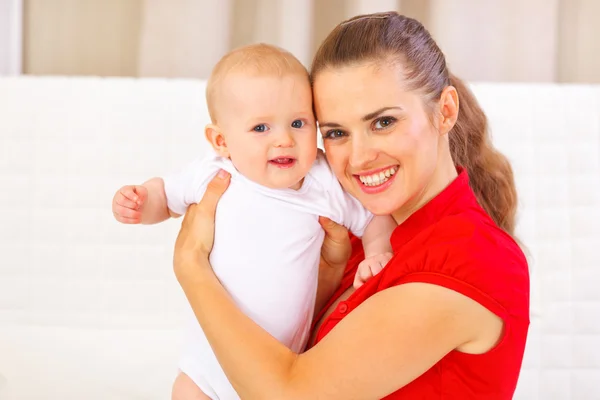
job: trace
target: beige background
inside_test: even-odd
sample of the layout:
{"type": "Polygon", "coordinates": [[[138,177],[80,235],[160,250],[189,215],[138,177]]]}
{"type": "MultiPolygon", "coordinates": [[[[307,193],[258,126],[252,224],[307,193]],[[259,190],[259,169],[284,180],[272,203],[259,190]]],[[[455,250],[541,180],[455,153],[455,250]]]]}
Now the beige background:
{"type": "Polygon", "coordinates": [[[22,13],[21,0],[0,0],[0,75],[11,74],[12,75],[21,73],[22,68],[22,21],[23,23],[22,13]]]}
{"type": "Polygon", "coordinates": [[[248,43],[262,41],[277,44],[290,50],[308,66],[318,44],[335,25],[346,18],[361,13],[394,9],[421,20],[439,43],[455,73],[472,81],[576,82],[600,83],[600,26],[595,19],[600,13],[600,1],[596,0],[23,0],[23,72],[29,74],[81,75],[206,78],[215,62],[229,49],[248,43]]]}

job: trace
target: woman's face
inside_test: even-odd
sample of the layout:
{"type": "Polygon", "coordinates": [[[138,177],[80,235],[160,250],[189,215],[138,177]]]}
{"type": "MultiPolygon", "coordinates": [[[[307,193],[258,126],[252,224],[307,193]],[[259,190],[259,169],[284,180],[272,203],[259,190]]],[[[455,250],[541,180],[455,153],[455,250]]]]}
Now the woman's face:
{"type": "Polygon", "coordinates": [[[440,191],[437,177],[439,164],[456,172],[451,161],[444,123],[432,122],[419,95],[405,89],[400,67],[383,63],[376,65],[371,63],[322,70],[316,77],[314,84],[314,96],[315,108],[328,160],[341,185],[375,215],[391,214],[400,222],[440,191]]]}

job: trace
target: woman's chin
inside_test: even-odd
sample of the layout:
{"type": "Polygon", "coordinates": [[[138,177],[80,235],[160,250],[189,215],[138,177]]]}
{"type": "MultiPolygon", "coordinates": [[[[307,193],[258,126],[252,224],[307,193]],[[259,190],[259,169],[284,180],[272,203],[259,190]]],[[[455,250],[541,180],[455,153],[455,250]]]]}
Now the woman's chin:
{"type": "Polygon", "coordinates": [[[370,199],[360,198],[358,199],[366,209],[374,215],[379,216],[391,215],[402,205],[398,203],[398,199],[383,198],[378,199],[370,199]]]}
{"type": "Polygon", "coordinates": [[[388,206],[383,206],[377,207],[377,206],[372,208],[366,207],[372,214],[378,216],[382,216],[393,215],[396,210],[395,208],[392,208],[388,206]]]}
{"type": "Polygon", "coordinates": [[[377,193],[370,194],[360,189],[363,188],[353,188],[353,193],[351,193],[365,208],[375,215],[391,215],[402,206],[402,196],[394,193],[394,186],[392,186],[387,188],[387,190],[377,193]]]}

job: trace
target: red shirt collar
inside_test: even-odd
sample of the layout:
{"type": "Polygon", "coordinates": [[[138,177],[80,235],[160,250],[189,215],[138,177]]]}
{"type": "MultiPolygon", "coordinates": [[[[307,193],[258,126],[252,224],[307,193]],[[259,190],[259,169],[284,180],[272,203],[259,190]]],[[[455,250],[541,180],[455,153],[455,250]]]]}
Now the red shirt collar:
{"type": "MultiPolygon", "coordinates": [[[[395,251],[409,241],[420,232],[433,224],[444,216],[459,213],[472,206],[479,208],[477,201],[469,185],[468,173],[461,167],[457,167],[458,176],[440,193],[396,228],[390,238],[395,251]]],[[[317,315],[313,322],[316,324],[333,303],[352,285],[358,264],[364,259],[362,242],[350,233],[352,246],[352,255],[346,267],[341,284],[333,295],[317,315]]]]}
{"type": "Polygon", "coordinates": [[[419,233],[441,219],[445,216],[463,211],[470,206],[477,205],[477,201],[469,185],[469,178],[465,169],[461,167],[457,167],[458,176],[443,190],[435,197],[415,212],[405,221],[396,228],[391,237],[391,243],[395,249],[401,247],[419,233]]]}

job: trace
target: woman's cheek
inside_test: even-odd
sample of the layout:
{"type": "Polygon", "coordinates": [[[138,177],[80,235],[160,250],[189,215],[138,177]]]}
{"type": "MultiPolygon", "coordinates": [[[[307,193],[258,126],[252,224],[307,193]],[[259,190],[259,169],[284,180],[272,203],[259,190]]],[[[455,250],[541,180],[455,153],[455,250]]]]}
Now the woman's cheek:
{"type": "Polygon", "coordinates": [[[417,153],[420,145],[420,140],[419,135],[411,131],[400,133],[399,132],[388,137],[389,139],[385,144],[384,149],[396,158],[400,159],[399,161],[405,157],[409,157],[415,153],[417,153]]]}
{"type": "Polygon", "coordinates": [[[348,160],[345,156],[345,152],[342,145],[329,144],[330,140],[325,140],[324,145],[326,157],[329,164],[338,178],[339,180],[344,172],[346,168],[344,160],[348,160]]]}

